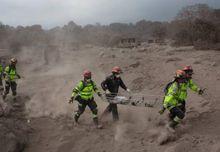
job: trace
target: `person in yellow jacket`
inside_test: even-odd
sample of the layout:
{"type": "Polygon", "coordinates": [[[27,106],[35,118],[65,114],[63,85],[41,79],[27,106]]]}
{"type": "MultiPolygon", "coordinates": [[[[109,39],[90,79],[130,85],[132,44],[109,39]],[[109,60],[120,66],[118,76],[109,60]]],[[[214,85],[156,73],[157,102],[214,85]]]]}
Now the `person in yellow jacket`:
{"type": "Polygon", "coordinates": [[[12,94],[14,97],[15,100],[16,98],[17,91],[16,93],[17,88],[17,84],[15,80],[18,79],[20,79],[20,75],[17,72],[16,68],[17,60],[16,58],[12,58],[10,61],[10,64],[9,65],[5,67],[3,75],[4,75],[5,81],[5,89],[3,95],[3,100],[5,99],[10,90],[11,87],[12,93],[12,94]]]}
{"type": "Polygon", "coordinates": [[[78,120],[80,116],[85,110],[86,106],[88,106],[92,112],[93,116],[93,120],[96,127],[100,129],[103,126],[99,125],[98,118],[98,112],[97,105],[94,99],[94,92],[96,93],[101,97],[102,95],[97,88],[95,83],[91,78],[92,75],[90,71],[86,70],[83,75],[84,77],[84,79],[79,82],[77,86],[73,89],[71,98],[69,101],[69,103],[73,103],[73,99],[74,100],[78,101],[78,109],[74,116],[75,122],[78,123],[78,120]]]}
{"type": "Polygon", "coordinates": [[[169,114],[170,122],[169,127],[174,128],[178,125],[181,120],[185,117],[185,110],[186,112],[185,105],[185,101],[187,97],[187,88],[191,88],[191,89],[199,94],[201,94],[202,91],[193,83],[189,82],[187,76],[186,72],[182,70],[177,70],[176,73],[175,79],[171,85],[169,87],[165,96],[163,103],[164,108],[166,108],[171,113],[169,114]]]}

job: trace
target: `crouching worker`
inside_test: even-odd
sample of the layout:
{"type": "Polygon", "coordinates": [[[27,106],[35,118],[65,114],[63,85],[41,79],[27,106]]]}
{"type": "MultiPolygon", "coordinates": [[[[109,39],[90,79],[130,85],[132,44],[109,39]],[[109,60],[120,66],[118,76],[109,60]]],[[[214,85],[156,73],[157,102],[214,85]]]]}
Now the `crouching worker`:
{"type": "Polygon", "coordinates": [[[75,122],[78,123],[78,120],[80,116],[85,110],[86,106],[88,106],[92,112],[93,116],[93,119],[95,126],[99,129],[103,128],[101,127],[103,126],[99,125],[98,118],[98,111],[96,102],[94,100],[94,91],[100,97],[102,96],[97,87],[96,86],[95,82],[91,79],[92,75],[90,71],[86,70],[83,74],[84,79],[79,82],[77,86],[73,89],[71,98],[69,101],[69,103],[73,103],[73,99],[74,100],[78,101],[78,109],[74,116],[75,122]]]}

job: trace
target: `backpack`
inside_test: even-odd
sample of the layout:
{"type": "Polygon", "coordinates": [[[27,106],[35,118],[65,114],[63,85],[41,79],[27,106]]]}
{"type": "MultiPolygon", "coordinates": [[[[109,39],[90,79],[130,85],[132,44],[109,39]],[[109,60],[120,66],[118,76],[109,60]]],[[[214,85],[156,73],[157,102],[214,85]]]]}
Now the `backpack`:
{"type": "Polygon", "coordinates": [[[167,83],[163,91],[164,91],[165,95],[167,95],[168,91],[168,90],[170,87],[175,81],[175,79],[171,81],[172,82],[167,83]]]}

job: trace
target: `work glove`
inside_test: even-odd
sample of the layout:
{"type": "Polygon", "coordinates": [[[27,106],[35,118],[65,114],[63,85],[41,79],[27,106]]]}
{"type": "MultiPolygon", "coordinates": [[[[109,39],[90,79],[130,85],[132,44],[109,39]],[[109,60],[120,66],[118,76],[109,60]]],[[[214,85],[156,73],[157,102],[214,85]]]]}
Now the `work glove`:
{"type": "Polygon", "coordinates": [[[73,103],[74,97],[72,97],[70,98],[68,103],[73,103]]]}
{"type": "Polygon", "coordinates": [[[162,109],[157,112],[161,115],[165,112],[165,108],[163,107],[162,109]]]}
{"type": "Polygon", "coordinates": [[[126,89],[127,92],[131,92],[131,90],[130,89],[126,89]]]}
{"type": "Polygon", "coordinates": [[[205,92],[201,89],[199,89],[198,94],[201,95],[205,92]]]}
{"type": "Polygon", "coordinates": [[[102,94],[99,92],[97,92],[97,95],[100,97],[102,97],[102,94]]]}

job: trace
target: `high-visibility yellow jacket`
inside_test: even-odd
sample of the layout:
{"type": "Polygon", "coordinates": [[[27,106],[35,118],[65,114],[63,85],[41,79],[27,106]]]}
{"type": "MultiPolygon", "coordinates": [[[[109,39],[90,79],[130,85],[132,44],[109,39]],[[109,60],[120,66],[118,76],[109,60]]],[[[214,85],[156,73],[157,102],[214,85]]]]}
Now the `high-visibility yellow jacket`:
{"type": "Polygon", "coordinates": [[[79,82],[77,86],[73,89],[72,93],[72,97],[76,97],[78,94],[82,99],[87,100],[89,100],[93,98],[95,92],[97,93],[99,92],[97,87],[96,86],[96,85],[92,80],[88,82],[84,82],[83,80],[79,82]]]}
{"type": "Polygon", "coordinates": [[[165,108],[167,108],[169,110],[173,108],[174,107],[181,105],[183,101],[185,101],[187,97],[187,89],[189,88],[194,91],[197,92],[199,91],[199,89],[197,85],[191,80],[193,79],[188,80],[186,83],[177,83],[175,80],[168,89],[168,91],[166,95],[165,96],[163,104],[165,108]]]}
{"type": "Polygon", "coordinates": [[[184,83],[180,84],[181,87],[179,88],[181,88],[180,101],[182,101],[186,100],[187,96],[187,90],[189,87],[192,91],[197,92],[199,92],[200,88],[194,83],[192,79],[190,79],[186,82],[188,83],[184,83]]]}
{"type": "Polygon", "coordinates": [[[7,81],[15,81],[15,80],[18,76],[17,72],[15,67],[11,67],[10,64],[8,67],[7,65],[4,71],[5,76],[5,80],[7,81]]]}

